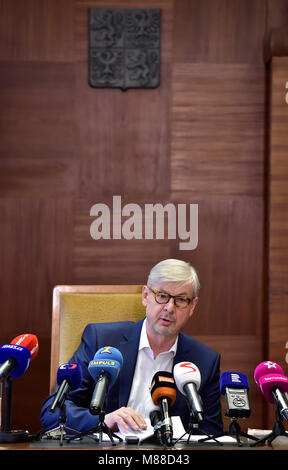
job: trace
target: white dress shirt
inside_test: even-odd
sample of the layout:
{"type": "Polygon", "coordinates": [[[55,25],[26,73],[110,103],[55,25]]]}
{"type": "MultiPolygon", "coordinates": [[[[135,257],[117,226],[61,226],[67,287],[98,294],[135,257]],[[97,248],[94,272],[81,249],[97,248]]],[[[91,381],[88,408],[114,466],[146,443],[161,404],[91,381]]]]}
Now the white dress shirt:
{"type": "Polygon", "coordinates": [[[163,352],[161,353],[154,359],[153,351],[151,350],[146,331],[146,318],[143,323],[140,338],[137,358],[133,381],[127,406],[131,407],[145,418],[149,418],[150,411],[155,408],[152,401],[150,390],[152,380],[155,373],[159,371],[165,371],[172,372],[173,363],[173,359],[176,353],[178,337],[169,351],[163,352]]]}

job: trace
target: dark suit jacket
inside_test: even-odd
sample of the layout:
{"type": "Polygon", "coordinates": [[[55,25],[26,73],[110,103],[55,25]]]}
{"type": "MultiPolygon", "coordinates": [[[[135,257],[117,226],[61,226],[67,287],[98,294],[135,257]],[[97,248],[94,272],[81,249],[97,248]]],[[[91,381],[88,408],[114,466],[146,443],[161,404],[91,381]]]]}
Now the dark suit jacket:
{"type": "MultiPolygon", "coordinates": [[[[135,323],[131,322],[99,323],[87,325],[83,333],[81,343],[69,362],[81,364],[83,376],[81,387],[70,393],[66,402],[66,413],[67,417],[66,426],[79,431],[87,431],[96,426],[98,422],[98,417],[93,415],[88,411],[95,383],[88,371],[88,366],[98,349],[105,346],[113,346],[121,351],[123,358],[123,365],[116,381],[108,391],[106,414],[123,406],[127,406],[136,362],[141,331],[143,320],[135,323]]],[[[220,355],[205,345],[185,334],[180,332],[177,349],[173,365],[183,361],[192,362],[199,368],[201,375],[201,385],[198,393],[202,396],[205,419],[199,428],[213,435],[223,432],[222,425],[219,384],[220,366],[220,355]]],[[[43,402],[40,419],[43,428],[47,430],[58,426],[59,412],[51,413],[50,408],[55,396],[55,392],[43,402]]],[[[185,396],[177,390],[176,400],[171,409],[171,415],[180,416],[186,430],[189,422],[189,410],[185,396]]]]}

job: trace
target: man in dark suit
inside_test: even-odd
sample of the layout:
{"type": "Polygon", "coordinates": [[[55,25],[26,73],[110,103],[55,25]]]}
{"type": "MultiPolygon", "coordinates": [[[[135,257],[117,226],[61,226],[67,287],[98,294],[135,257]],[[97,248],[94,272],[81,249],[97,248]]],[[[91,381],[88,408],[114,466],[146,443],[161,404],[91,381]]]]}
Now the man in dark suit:
{"type": "MultiPolygon", "coordinates": [[[[187,263],[179,260],[168,259],[158,263],[150,272],[147,283],[143,288],[142,302],[146,309],[146,318],[138,322],[125,322],[90,324],[84,330],[81,343],[70,362],[81,364],[83,375],[81,387],[69,394],[66,404],[67,427],[81,431],[88,431],[96,426],[99,418],[88,411],[95,383],[88,371],[88,366],[98,349],[105,346],[114,346],[123,354],[123,365],[116,381],[108,390],[105,423],[112,430],[117,430],[119,426],[133,431],[146,427],[145,418],[149,417],[152,403],[149,387],[156,371],[172,371],[175,364],[185,361],[194,363],[199,369],[202,378],[199,393],[203,401],[204,419],[199,428],[207,433],[215,435],[223,431],[222,426],[219,384],[220,366],[220,358],[219,354],[181,331],[193,314],[198,301],[199,281],[194,268],[187,263]]],[[[42,405],[41,416],[42,426],[47,430],[58,426],[58,413],[51,413],[50,408],[55,394],[51,394],[42,405]]],[[[171,409],[171,415],[180,416],[186,430],[189,423],[189,411],[186,399],[178,390],[175,402],[171,409]]]]}

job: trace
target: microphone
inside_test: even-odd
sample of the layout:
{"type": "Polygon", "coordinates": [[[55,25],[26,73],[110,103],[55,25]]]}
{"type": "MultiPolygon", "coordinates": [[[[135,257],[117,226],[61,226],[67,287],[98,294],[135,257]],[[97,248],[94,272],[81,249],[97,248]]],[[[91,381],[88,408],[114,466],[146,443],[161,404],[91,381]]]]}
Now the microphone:
{"type": "Polygon", "coordinates": [[[254,378],[256,383],[260,389],[267,401],[271,403],[276,405],[279,410],[280,414],[288,421],[288,400],[287,396],[288,388],[288,378],[284,374],[283,370],[280,365],[274,362],[270,361],[264,361],[257,366],[254,372],[254,378]]]}
{"type": "Polygon", "coordinates": [[[58,407],[61,409],[70,391],[79,388],[82,380],[82,372],[81,368],[78,364],[74,363],[66,363],[59,366],[57,373],[57,383],[59,387],[56,394],[50,409],[50,412],[54,413],[58,407]]]}
{"type": "Polygon", "coordinates": [[[25,335],[20,335],[13,339],[10,344],[3,345],[0,349],[0,380],[5,377],[5,378],[10,376],[14,378],[18,378],[26,371],[30,364],[31,360],[35,358],[38,352],[39,347],[38,340],[36,336],[32,334],[23,334],[25,335]]]}
{"type": "Polygon", "coordinates": [[[164,371],[156,373],[153,378],[151,384],[151,395],[154,405],[159,406],[162,423],[161,424],[161,433],[163,441],[169,446],[172,446],[173,432],[172,422],[171,420],[169,408],[173,405],[176,399],[176,387],[172,373],[164,371]]]}
{"type": "Polygon", "coordinates": [[[112,386],[116,380],[123,363],[123,358],[121,352],[117,349],[110,346],[99,348],[90,364],[89,362],[88,370],[90,374],[96,382],[89,408],[90,414],[97,415],[104,411],[104,405],[109,386],[112,386]]]}
{"type": "Polygon", "coordinates": [[[12,381],[8,380],[11,377],[18,378],[26,371],[30,364],[31,360],[35,358],[38,352],[39,346],[37,337],[32,334],[24,334],[18,336],[12,340],[10,344],[3,345],[0,349],[0,379],[6,378],[6,400],[5,407],[6,405],[5,427],[3,432],[0,432],[0,442],[26,442],[29,438],[28,431],[21,430],[13,431],[10,427],[12,392],[12,381]]]}
{"type": "Polygon", "coordinates": [[[238,372],[232,372],[223,372],[220,378],[220,390],[222,395],[225,395],[227,411],[225,415],[231,418],[242,418],[244,419],[249,417],[251,412],[248,397],[249,386],[248,383],[248,379],[246,375],[242,373],[238,372]]]}
{"type": "Polygon", "coordinates": [[[31,356],[31,360],[33,360],[37,355],[39,350],[38,337],[33,334],[23,334],[14,338],[11,342],[11,344],[15,344],[18,345],[23,346],[30,350],[31,356]]]}
{"type": "Polygon", "coordinates": [[[200,387],[201,381],[201,375],[199,370],[197,366],[190,362],[182,362],[175,365],[173,372],[175,380],[177,387],[183,395],[185,395],[189,405],[189,407],[192,412],[198,423],[202,422],[204,418],[202,417],[204,416],[201,397],[199,396],[198,391],[200,387]]]}
{"type": "Polygon", "coordinates": [[[162,427],[161,413],[159,409],[155,409],[149,413],[151,414],[149,415],[151,424],[154,430],[154,436],[155,436],[157,441],[161,444],[163,444],[162,438],[161,425],[162,427]]]}

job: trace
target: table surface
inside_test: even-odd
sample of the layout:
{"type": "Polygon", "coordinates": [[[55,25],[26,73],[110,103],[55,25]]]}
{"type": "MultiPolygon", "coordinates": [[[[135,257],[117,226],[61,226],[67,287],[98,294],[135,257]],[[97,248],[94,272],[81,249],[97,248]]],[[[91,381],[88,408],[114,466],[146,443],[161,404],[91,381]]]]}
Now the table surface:
{"type": "Polygon", "coordinates": [[[99,442],[98,440],[88,436],[85,436],[79,439],[63,440],[52,438],[42,438],[28,442],[24,442],[0,443],[0,450],[19,450],[23,451],[42,450],[96,450],[100,451],[115,450],[119,451],[128,450],[139,450],[145,451],[149,450],[160,451],[172,451],[211,450],[288,450],[288,438],[284,436],[279,436],[273,440],[273,442],[268,445],[263,444],[251,447],[245,438],[241,438],[242,445],[238,446],[236,441],[233,443],[222,442],[222,446],[217,442],[212,441],[203,443],[201,442],[192,442],[189,440],[185,440],[177,442],[172,446],[165,449],[160,445],[151,441],[145,442],[145,441],[138,444],[128,444],[121,442],[114,438],[114,446],[109,439],[99,442]]]}

